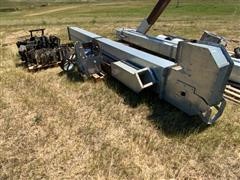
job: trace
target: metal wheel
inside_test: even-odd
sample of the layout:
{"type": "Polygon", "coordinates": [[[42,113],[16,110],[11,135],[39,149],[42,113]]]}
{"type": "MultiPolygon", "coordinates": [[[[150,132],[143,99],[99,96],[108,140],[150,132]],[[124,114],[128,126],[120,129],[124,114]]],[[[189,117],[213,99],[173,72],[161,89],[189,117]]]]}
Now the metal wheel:
{"type": "Polygon", "coordinates": [[[75,54],[71,54],[73,55],[69,55],[71,56],[67,58],[62,61],[60,67],[61,65],[62,70],[66,72],[73,71],[74,70],[75,62],[76,55],[75,54]]]}

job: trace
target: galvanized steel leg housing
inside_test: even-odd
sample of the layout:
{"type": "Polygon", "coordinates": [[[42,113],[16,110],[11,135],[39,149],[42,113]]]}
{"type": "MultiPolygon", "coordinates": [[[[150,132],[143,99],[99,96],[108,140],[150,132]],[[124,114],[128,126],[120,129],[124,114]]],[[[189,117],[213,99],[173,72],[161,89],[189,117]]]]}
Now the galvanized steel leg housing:
{"type": "Polygon", "coordinates": [[[232,60],[224,50],[224,49],[219,46],[212,46],[205,44],[180,41],[176,49],[171,47],[171,43],[168,44],[172,57],[176,58],[176,63],[166,58],[161,58],[125,45],[75,27],[69,27],[68,29],[70,39],[74,41],[88,42],[93,40],[98,43],[102,53],[103,58],[102,63],[106,63],[110,65],[111,69],[111,75],[120,81],[128,87],[137,93],[146,88],[150,88],[157,93],[160,99],[163,99],[180,109],[189,115],[199,115],[206,123],[210,124],[217,120],[221,115],[225,106],[225,102],[223,98],[223,93],[233,66],[232,60]],[[212,115],[212,108],[216,108],[217,113],[212,115]]]}

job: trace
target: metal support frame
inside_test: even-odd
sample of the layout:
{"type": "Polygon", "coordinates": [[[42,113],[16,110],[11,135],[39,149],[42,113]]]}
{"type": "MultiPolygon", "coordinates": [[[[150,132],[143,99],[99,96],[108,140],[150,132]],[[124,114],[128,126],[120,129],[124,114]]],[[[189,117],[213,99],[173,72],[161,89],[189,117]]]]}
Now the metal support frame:
{"type": "Polygon", "coordinates": [[[75,63],[77,66],[78,70],[82,76],[86,76],[88,78],[92,76],[93,74],[97,74],[101,72],[101,64],[102,56],[101,51],[98,46],[98,45],[95,41],[87,43],[82,43],[77,41],[75,44],[75,50],[76,58],[75,63]]]}
{"type": "Polygon", "coordinates": [[[41,29],[39,29],[29,30],[30,34],[30,37],[33,37],[33,32],[41,32],[41,36],[44,36],[44,33],[45,29],[43,28],[41,29]]]}

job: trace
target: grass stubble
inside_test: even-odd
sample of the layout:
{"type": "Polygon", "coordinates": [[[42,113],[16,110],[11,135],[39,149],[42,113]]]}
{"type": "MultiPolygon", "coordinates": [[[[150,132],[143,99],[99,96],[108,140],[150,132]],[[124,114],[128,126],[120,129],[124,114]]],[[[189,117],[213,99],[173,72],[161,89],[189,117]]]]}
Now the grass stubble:
{"type": "MultiPolygon", "coordinates": [[[[30,8],[21,7],[21,11],[11,12],[0,12],[0,32],[1,38],[0,55],[1,59],[0,64],[0,179],[161,179],[167,179],[171,178],[182,179],[240,179],[240,115],[239,106],[229,102],[224,114],[218,122],[214,125],[207,127],[196,117],[189,117],[172,106],[155,98],[155,95],[148,91],[137,95],[112,78],[96,83],[91,81],[81,82],[76,74],[67,75],[62,73],[59,67],[36,73],[29,73],[20,67],[15,67],[18,62],[17,50],[14,44],[18,36],[23,36],[27,30],[40,27],[46,27],[48,31],[61,36],[66,43],[67,39],[66,25],[72,25],[79,26],[110,38],[114,38],[114,29],[118,27],[135,27],[151,8],[153,1],[130,1],[126,4],[122,3],[116,4],[109,2],[83,3],[71,4],[51,3],[45,7],[38,6],[30,8]]],[[[214,12],[212,16],[208,5],[210,1],[204,1],[200,6],[195,3],[183,3],[180,9],[176,9],[174,3],[150,32],[155,35],[160,33],[182,35],[193,38],[199,38],[202,31],[206,29],[235,39],[240,38],[239,25],[239,1],[227,2],[224,7],[221,2],[214,4],[214,12]],[[195,8],[201,8],[197,12],[195,8]]],[[[229,47],[231,49],[238,44],[231,43],[229,47]]]]}

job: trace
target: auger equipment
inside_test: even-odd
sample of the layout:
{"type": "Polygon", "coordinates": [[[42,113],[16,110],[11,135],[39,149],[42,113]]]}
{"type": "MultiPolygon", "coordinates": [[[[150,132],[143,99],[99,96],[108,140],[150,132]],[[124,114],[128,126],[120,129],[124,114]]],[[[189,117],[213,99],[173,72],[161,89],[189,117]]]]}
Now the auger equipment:
{"type": "Polygon", "coordinates": [[[76,54],[73,61],[69,61],[68,66],[76,63],[81,75],[84,74],[91,76],[96,72],[104,71],[118,80],[135,92],[138,93],[147,88],[151,89],[156,93],[159,98],[168,102],[191,116],[198,115],[208,124],[214,123],[223,113],[226,103],[223,96],[227,84],[229,79],[234,76],[232,69],[238,67],[234,63],[234,58],[229,55],[224,46],[220,43],[216,43],[208,41],[192,41],[177,37],[160,35],[156,37],[145,35],[171,1],[169,0],[159,0],[148,18],[143,21],[137,29],[126,29],[122,28],[117,30],[117,38],[126,44],[108,39],[101,36],[76,27],[68,27],[69,39],[75,42],[76,54]],[[90,72],[89,67],[93,68],[90,72]]]}
{"type": "MultiPolygon", "coordinates": [[[[155,37],[147,35],[147,33],[152,26],[157,20],[167,6],[171,0],[159,0],[157,4],[154,8],[146,20],[145,18],[137,29],[131,29],[123,28],[117,29],[117,36],[118,40],[128,44],[137,48],[143,49],[149,52],[149,51],[155,54],[168,59],[174,62],[178,61],[177,60],[177,52],[178,46],[182,41],[186,41],[186,38],[177,37],[166,35],[159,35],[155,37]]],[[[234,53],[228,52],[234,62],[234,66],[230,76],[229,80],[235,83],[240,83],[240,48],[236,48],[234,53]]],[[[227,45],[227,41],[225,38],[209,32],[206,30],[198,42],[208,44],[213,46],[217,44],[226,47],[227,45]]]]}
{"type": "Polygon", "coordinates": [[[109,74],[137,93],[141,92],[143,89],[150,88],[157,93],[158,97],[165,100],[185,112],[189,115],[199,115],[206,123],[210,124],[216,121],[222,114],[226,104],[223,95],[229,76],[232,70],[233,64],[232,60],[225,49],[219,45],[210,45],[202,43],[183,41],[179,43],[176,54],[177,63],[169,60],[165,58],[156,56],[100,36],[76,27],[69,27],[68,29],[70,40],[81,43],[83,48],[85,43],[97,43],[99,48],[101,51],[101,58],[98,58],[102,66],[110,69],[109,74]],[[212,109],[216,108],[216,113],[212,114],[212,109]]]}

